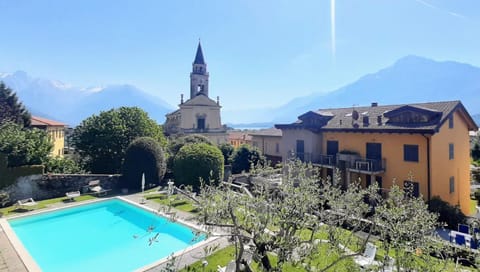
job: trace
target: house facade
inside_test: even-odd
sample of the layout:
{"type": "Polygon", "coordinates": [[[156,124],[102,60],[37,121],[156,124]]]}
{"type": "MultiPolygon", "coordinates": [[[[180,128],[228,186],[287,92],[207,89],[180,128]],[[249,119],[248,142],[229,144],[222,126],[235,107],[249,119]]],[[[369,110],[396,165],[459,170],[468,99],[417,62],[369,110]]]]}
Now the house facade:
{"type": "Polygon", "coordinates": [[[65,137],[65,129],[66,125],[63,123],[36,116],[31,116],[31,127],[37,128],[46,131],[54,146],[51,152],[52,157],[58,156],[63,157],[64,153],[65,137]]]}
{"type": "Polygon", "coordinates": [[[242,145],[251,145],[252,143],[252,136],[249,135],[250,132],[248,131],[228,131],[228,141],[234,148],[238,148],[239,147],[242,145]]]}
{"type": "Polygon", "coordinates": [[[252,146],[258,148],[266,158],[269,161],[273,164],[278,163],[282,161],[282,147],[281,143],[282,139],[282,130],[274,128],[266,129],[258,130],[254,131],[249,134],[252,139],[252,146]]]}
{"type": "Polygon", "coordinates": [[[221,108],[218,95],[216,101],[209,98],[209,74],[207,70],[207,65],[204,59],[202,48],[199,41],[195,58],[192,67],[192,71],[190,74],[190,98],[184,102],[182,93],[178,110],[166,115],[166,121],[164,125],[164,131],[167,136],[174,135],[199,134],[207,137],[214,143],[218,144],[227,142],[228,139],[225,126],[221,124],[221,116],[220,112],[221,108]]]}
{"type": "Polygon", "coordinates": [[[453,205],[459,205],[464,214],[470,214],[469,196],[470,188],[470,157],[469,132],[479,129],[460,101],[441,102],[380,106],[376,102],[368,107],[326,109],[308,112],[300,116],[297,122],[290,124],[279,124],[274,127],[282,130],[283,158],[296,157],[304,161],[310,162],[322,169],[322,175],[332,177],[335,170],[339,169],[344,187],[354,180],[360,180],[364,187],[376,181],[385,193],[394,182],[402,187],[410,186],[416,196],[422,195],[427,201],[436,195],[453,205]]]}

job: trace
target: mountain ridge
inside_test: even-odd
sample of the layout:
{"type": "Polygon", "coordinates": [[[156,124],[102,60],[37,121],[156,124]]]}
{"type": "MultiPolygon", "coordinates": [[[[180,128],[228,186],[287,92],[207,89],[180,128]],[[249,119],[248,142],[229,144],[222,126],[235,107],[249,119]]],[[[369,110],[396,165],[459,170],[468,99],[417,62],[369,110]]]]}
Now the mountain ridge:
{"type": "Polygon", "coordinates": [[[2,81],[14,91],[22,102],[32,113],[63,122],[71,126],[76,126],[84,119],[94,114],[104,111],[123,106],[137,106],[145,110],[149,115],[153,119],[162,124],[165,118],[165,114],[173,110],[173,107],[163,100],[133,86],[128,84],[113,84],[99,87],[94,87],[82,88],[70,85],[57,80],[50,80],[32,77],[23,71],[17,71],[13,73],[0,73],[0,81],[2,81]]]}

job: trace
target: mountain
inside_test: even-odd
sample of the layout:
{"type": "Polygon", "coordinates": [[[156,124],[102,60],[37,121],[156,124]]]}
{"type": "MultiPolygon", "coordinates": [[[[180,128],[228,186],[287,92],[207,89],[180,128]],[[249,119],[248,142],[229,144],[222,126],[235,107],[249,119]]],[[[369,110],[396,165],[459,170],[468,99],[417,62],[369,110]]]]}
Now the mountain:
{"type": "Polygon", "coordinates": [[[296,120],[297,116],[310,110],[315,110],[321,108],[350,107],[357,105],[370,105],[372,101],[380,103],[378,105],[453,100],[461,100],[471,115],[480,114],[480,68],[467,64],[450,61],[440,62],[417,56],[409,56],[402,58],[392,65],[375,73],[369,74],[348,85],[328,93],[315,93],[308,96],[296,98],[284,105],[270,111],[267,116],[275,116],[270,120],[254,120],[258,121],[281,123],[292,122],[296,120]]]}
{"type": "Polygon", "coordinates": [[[97,114],[103,111],[124,106],[137,106],[148,112],[150,117],[159,123],[163,123],[165,118],[165,114],[173,110],[173,108],[161,99],[153,96],[131,85],[111,85],[104,87],[81,88],[65,84],[59,81],[49,80],[30,77],[26,72],[20,71],[10,74],[0,74],[0,81],[2,81],[14,91],[22,102],[32,114],[64,122],[70,126],[76,126],[83,120],[93,114],[97,114]]]}
{"type": "Polygon", "coordinates": [[[479,126],[480,128],[480,114],[476,114],[472,116],[472,117],[476,123],[478,127],[479,126]]]}

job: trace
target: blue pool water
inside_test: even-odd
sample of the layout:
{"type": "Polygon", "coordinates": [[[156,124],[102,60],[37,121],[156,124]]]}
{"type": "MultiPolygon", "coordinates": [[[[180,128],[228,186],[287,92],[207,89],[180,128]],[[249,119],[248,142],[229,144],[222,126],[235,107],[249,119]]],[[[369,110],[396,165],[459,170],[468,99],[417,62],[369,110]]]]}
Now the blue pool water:
{"type": "Polygon", "coordinates": [[[161,259],[205,239],[205,236],[195,236],[191,229],[181,224],[172,222],[167,219],[118,199],[112,199],[91,204],[15,219],[9,220],[10,225],[25,247],[43,271],[47,272],[62,271],[131,271],[161,259]]]}

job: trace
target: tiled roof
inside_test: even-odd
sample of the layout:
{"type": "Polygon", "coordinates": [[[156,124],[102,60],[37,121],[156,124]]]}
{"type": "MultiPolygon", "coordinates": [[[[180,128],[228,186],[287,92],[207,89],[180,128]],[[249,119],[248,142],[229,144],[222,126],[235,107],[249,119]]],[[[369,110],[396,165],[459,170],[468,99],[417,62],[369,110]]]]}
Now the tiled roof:
{"type": "Polygon", "coordinates": [[[265,129],[257,130],[253,132],[249,133],[250,135],[255,136],[273,136],[280,137],[282,136],[282,132],[280,129],[272,128],[268,128],[270,129],[265,129]]]}
{"type": "Polygon", "coordinates": [[[205,64],[204,58],[203,55],[202,48],[200,43],[199,41],[196,54],[194,62],[194,64],[205,64]]]}
{"type": "Polygon", "coordinates": [[[274,127],[282,129],[295,128],[305,128],[316,131],[338,131],[361,132],[377,131],[392,132],[428,132],[432,133],[436,132],[439,128],[455,110],[460,109],[468,125],[469,129],[478,129],[471,117],[462,105],[460,101],[446,101],[444,102],[435,102],[394,105],[359,107],[321,109],[315,111],[311,111],[301,115],[297,121],[291,124],[278,124],[274,127]],[[409,111],[417,111],[422,114],[429,113],[432,117],[431,121],[422,123],[422,122],[411,123],[391,122],[392,114],[401,114],[402,108],[409,111]],[[314,116],[321,121],[317,124],[308,124],[307,118],[314,118],[314,116]],[[359,116],[355,121],[355,115],[359,116]],[[364,117],[367,122],[364,124],[364,117]]]}
{"type": "Polygon", "coordinates": [[[36,116],[31,116],[31,126],[66,126],[66,124],[56,121],[36,116]]]}
{"type": "Polygon", "coordinates": [[[228,139],[231,140],[244,140],[249,141],[251,140],[251,136],[247,133],[249,132],[235,131],[228,131],[228,139]]]}

